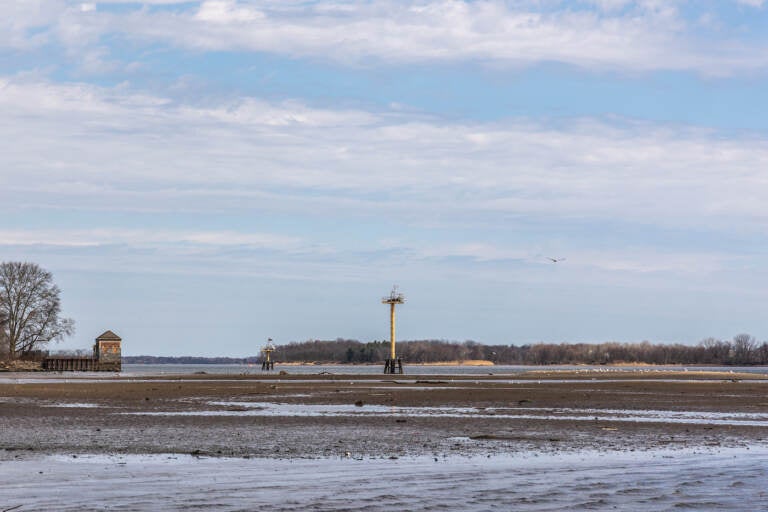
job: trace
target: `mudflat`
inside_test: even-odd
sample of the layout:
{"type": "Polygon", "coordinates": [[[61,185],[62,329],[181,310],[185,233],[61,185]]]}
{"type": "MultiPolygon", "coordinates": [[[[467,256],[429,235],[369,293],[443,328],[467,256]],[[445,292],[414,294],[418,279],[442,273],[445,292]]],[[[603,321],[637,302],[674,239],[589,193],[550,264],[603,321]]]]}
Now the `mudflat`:
{"type": "Polygon", "coordinates": [[[537,371],[511,375],[420,376],[416,375],[199,375],[134,377],[50,374],[8,375],[0,377],[0,459],[22,458],[42,454],[185,454],[234,457],[284,458],[343,457],[385,457],[467,455],[471,456],[526,452],[564,452],[586,450],[638,451],[682,447],[748,447],[768,444],[768,379],[761,375],[712,372],[651,372],[537,371]]]}

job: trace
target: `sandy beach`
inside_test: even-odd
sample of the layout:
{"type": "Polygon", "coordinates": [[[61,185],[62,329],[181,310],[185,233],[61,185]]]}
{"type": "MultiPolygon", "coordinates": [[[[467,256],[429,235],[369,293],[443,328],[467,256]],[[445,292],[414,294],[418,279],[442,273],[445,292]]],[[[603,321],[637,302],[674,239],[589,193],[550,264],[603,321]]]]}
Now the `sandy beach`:
{"type": "MultiPolygon", "coordinates": [[[[167,461],[218,460],[225,475],[247,465],[293,462],[311,472],[307,460],[328,460],[332,471],[340,471],[353,461],[370,461],[363,467],[374,480],[378,461],[386,466],[395,462],[406,472],[392,477],[401,479],[417,465],[442,461],[495,461],[496,468],[536,457],[567,457],[560,464],[575,465],[589,453],[607,457],[596,465],[610,464],[621,474],[635,457],[651,458],[663,466],[662,453],[691,457],[695,466],[707,465],[730,449],[755,454],[768,449],[768,378],[755,374],[667,371],[647,372],[537,371],[519,375],[447,376],[301,375],[197,375],[130,377],[65,374],[17,374],[0,377],[0,470],[7,477],[0,487],[8,493],[25,485],[10,485],[22,472],[42,481],[53,477],[47,468],[58,468],[59,480],[66,477],[65,466],[76,472],[93,473],[96,467],[115,468],[133,465],[182,479],[191,466],[167,461]],[[80,463],[60,466],[69,458],[80,463]]],[[[765,472],[764,459],[750,459],[749,472],[765,472]]],[[[45,493],[39,492],[40,499],[22,510],[44,509],[45,493]]],[[[464,473],[449,485],[468,486],[464,473]]],[[[124,510],[151,510],[135,503],[124,510]]],[[[227,510],[237,510],[252,497],[227,510]]],[[[476,462],[481,469],[492,462],[476,462]]],[[[490,509],[478,504],[473,510],[490,509]]]]}

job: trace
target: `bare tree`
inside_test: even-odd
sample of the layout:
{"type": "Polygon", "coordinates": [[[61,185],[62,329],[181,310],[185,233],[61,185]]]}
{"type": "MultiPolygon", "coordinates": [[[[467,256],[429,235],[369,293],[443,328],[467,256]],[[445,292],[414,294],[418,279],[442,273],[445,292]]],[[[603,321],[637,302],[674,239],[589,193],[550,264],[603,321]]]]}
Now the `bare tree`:
{"type": "Polygon", "coordinates": [[[74,332],[74,320],[60,317],[60,290],[53,282],[52,275],[34,263],[20,262],[5,262],[0,265],[0,318],[5,318],[5,324],[2,328],[3,336],[11,359],[42,347],[53,340],[57,341],[74,332]]]}
{"type": "Polygon", "coordinates": [[[764,342],[757,348],[757,364],[764,365],[768,364],[768,342],[764,342]]]}
{"type": "Polygon", "coordinates": [[[723,364],[729,361],[729,357],[732,349],[731,343],[713,337],[709,337],[700,342],[700,346],[703,350],[703,363],[712,364],[723,364]]]}
{"type": "Polygon", "coordinates": [[[749,364],[753,363],[753,357],[757,350],[758,345],[754,337],[748,334],[738,334],[733,339],[733,362],[736,364],[749,364]]]}

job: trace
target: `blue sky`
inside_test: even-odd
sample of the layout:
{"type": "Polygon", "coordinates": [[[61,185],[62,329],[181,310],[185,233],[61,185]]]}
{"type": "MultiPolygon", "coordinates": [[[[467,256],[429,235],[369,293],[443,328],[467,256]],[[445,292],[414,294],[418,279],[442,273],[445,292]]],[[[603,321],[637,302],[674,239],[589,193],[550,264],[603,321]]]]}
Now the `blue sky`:
{"type": "Polygon", "coordinates": [[[85,348],[106,328],[123,335],[126,354],[251,356],[269,336],[281,343],[317,338],[386,339],[388,331],[386,308],[378,302],[396,282],[409,299],[398,315],[400,339],[436,338],[494,343],[641,341],[694,343],[707,336],[730,337],[742,331],[768,339],[766,269],[768,213],[768,3],[760,0],[704,1],[557,0],[384,2],[380,1],[161,0],[131,1],[7,0],[0,3],[0,250],[3,260],[31,260],[52,271],[62,290],[64,312],[76,320],[77,333],[59,348],[85,348]],[[566,257],[554,265],[546,257],[566,257]]]}

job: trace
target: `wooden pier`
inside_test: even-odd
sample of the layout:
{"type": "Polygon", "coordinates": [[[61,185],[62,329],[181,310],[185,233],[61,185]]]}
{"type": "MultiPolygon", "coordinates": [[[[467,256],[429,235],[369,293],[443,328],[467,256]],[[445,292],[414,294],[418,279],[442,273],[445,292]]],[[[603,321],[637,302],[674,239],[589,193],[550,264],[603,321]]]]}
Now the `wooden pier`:
{"type": "Polygon", "coordinates": [[[98,365],[98,361],[91,357],[47,357],[42,362],[42,369],[49,371],[97,371],[98,365]]]}

